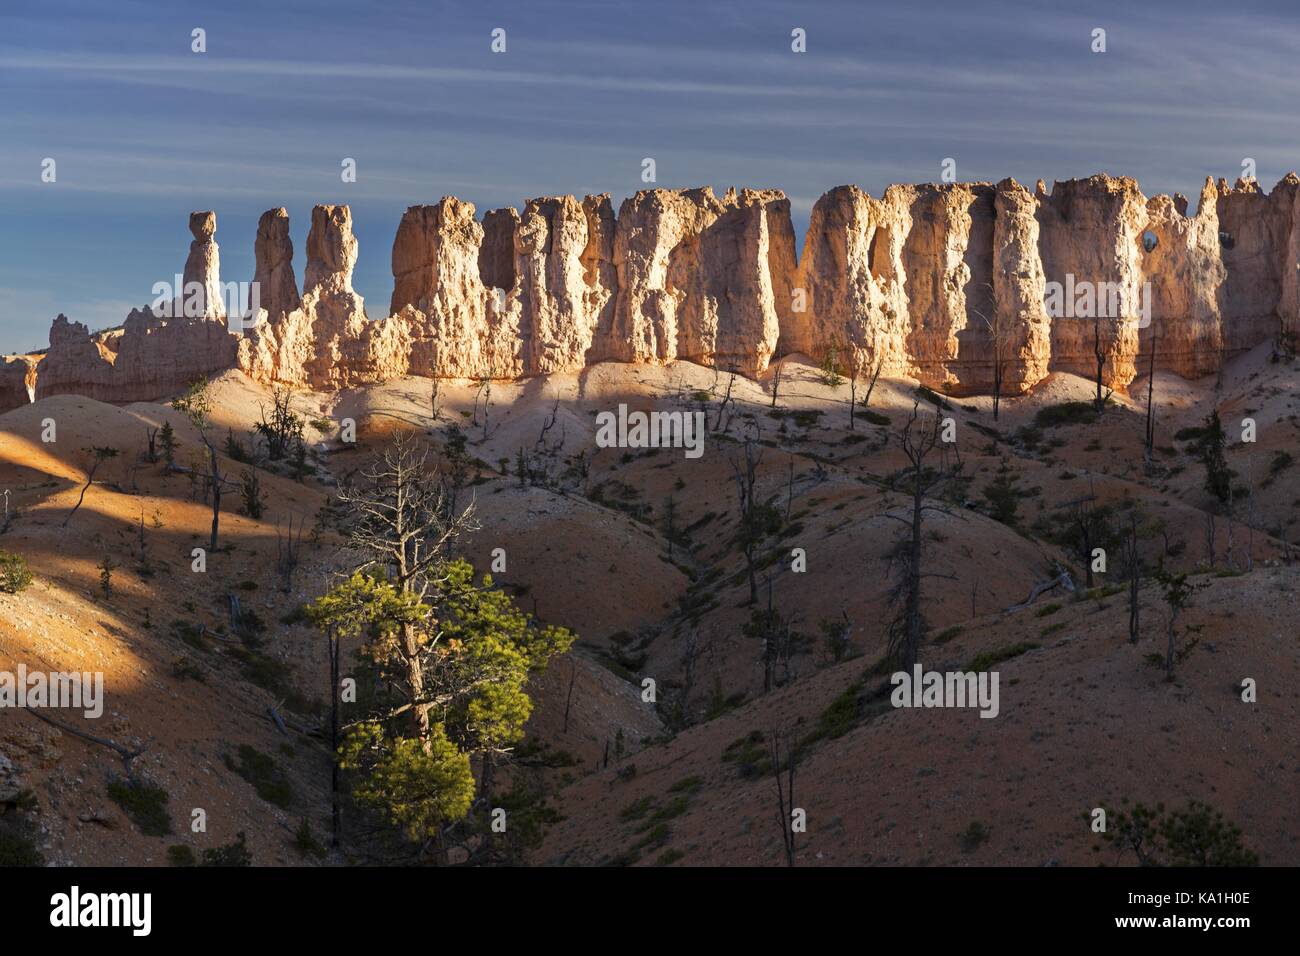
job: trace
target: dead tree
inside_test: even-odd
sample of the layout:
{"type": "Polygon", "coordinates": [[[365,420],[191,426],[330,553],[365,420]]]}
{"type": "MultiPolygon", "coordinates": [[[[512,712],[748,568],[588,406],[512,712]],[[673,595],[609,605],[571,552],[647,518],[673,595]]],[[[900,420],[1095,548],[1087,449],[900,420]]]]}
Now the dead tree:
{"type": "Polygon", "coordinates": [[[777,729],[769,732],[768,743],[768,755],[774,779],[778,805],[777,821],[781,834],[784,853],[788,867],[795,866],[796,834],[794,827],[796,770],[799,756],[797,739],[790,730],[777,729]]]}
{"type": "Polygon", "coordinates": [[[1029,595],[1024,601],[1006,608],[1004,613],[1011,613],[1031,606],[1042,594],[1059,586],[1070,593],[1075,593],[1075,587],[1068,571],[1057,564],[1055,568],[1057,574],[1048,580],[1037,583],[1032,587],[1029,595]]]}
{"type": "Polygon", "coordinates": [[[890,554],[890,566],[895,569],[896,580],[889,593],[890,605],[900,608],[888,629],[888,655],[902,670],[910,670],[916,662],[927,628],[922,608],[922,528],[924,513],[931,511],[952,515],[946,508],[926,501],[949,479],[945,471],[926,468],[925,461],[940,440],[939,419],[937,415],[928,423],[921,419],[918,402],[914,401],[912,413],[898,436],[909,467],[905,470],[911,485],[912,500],[909,518],[887,513],[883,516],[901,522],[908,529],[890,554]]]}
{"type": "MultiPolygon", "coordinates": [[[[428,450],[408,434],[399,432],[371,464],[360,472],[361,480],[345,484],[338,493],[339,502],[355,518],[349,533],[350,543],[368,557],[356,570],[363,571],[373,567],[385,569],[392,584],[407,600],[422,601],[440,585],[439,577],[456,538],[466,531],[478,530],[473,518],[473,503],[458,513],[451,509],[441,477],[430,470],[428,450]]],[[[424,751],[429,752],[435,718],[434,709],[447,703],[444,697],[431,693],[426,679],[429,659],[441,648],[430,642],[415,621],[403,621],[393,634],[408,702],[387,715],[407,714],[424,751]]]]}
{"type": "Polygon", "coordinates": [[[846,369],[850,393],[849,410],[849,431],[855,431],[856,410],[857,406],[856,396],[858,381],[862,371],[862,364],[861,357],[857,349],[851,347],[847,350],[846,369]]]}
{"type": "Polygon", "coordinates": [[[330,738],[331,766],[331,807],[332,845],[337,848],[340,838],[340,768],[339,745],[340,716],[339,712],[340,694],[340,639],[334,627],[330,626],[327,631],[330,670],[331,730],[330,738]]]}
{"type": "Polygon", "coordinates": [[[93,459],[87,472],[86,481],[81,490],[77,503],[65,518],[62,526],[66,528],[71,519],[83,503],[86,493],[93,483],[95,474],[99,467],[103,462],[116,457],[119,453],[118,449],[104,446],[82,449],[91,453],[93,459]]]}
{"type": "Polygon", "coordinates": [[[757,555],[762,544],[779,523],[779,514],[775,509],[756,499],[757,466],[761,460],[761,454],[755,455],[752,439],[747,435],[743,441],[740,456],[728,455],[735,482],[740,513],[736,536],[736,540],[743,554],[749,586],[749,606],[757,603],[757,555]]]}
{"type": "Polygon", "coordinates": [[[678,534],[677,523],[677,510],[676,499],[674,495],[670,494],[664,500],[664,532],[668,547],[668,557],[671,562],[673,558],[673,549],[678,534]]]}
{"type": "Polygon", "coordinates": [[[478,380],[474,399],[472,417],[472,424],[477,425],[480,396],[482,397],[483,409],[482,440],[486,440],[490,431],[490,410],[492,381],[495,375],[495,368],[490,370],[478,380]]]}
{"type": "Polygon", "coordinates": [[[1253,555],[1254,529],[1256,521],[1255,500],[1255,490],[1253,476],[1253,455],[1247,454],[1247,513],[1246,517],[1247,539],[1246,572],[1253,571],[1253,555]]]}
{"type": "Polygon", "coordinates": [[[1096,365],[1095,384],[1095,406],[1098,412],[1101,412],[1113,391],[1107,391],[1103,397],[1103,379],[1107,355],[1102,343],[1101,328],[1102,319],[1100,315],[1094,318],[1094,353],[1096,365]]]}
{"type": "Polygon", "coordinates": [[[779,389],[783,378],[783,364],[779,362],[771,366],[771,400],[770,407],[775,409],[777,402],[779,389]]]}
{"type": "Polygon", "coordinates": [[[299,555],[302,536],[305,525],[305,517],[300,518],[295,535],[293,515],[289,514],[287,533],[282,535],[278,520],[276,526],[276,534],[277,554],[276,567],[280,582],[280,590],[286,594],[290,592],[294,573],[299,563],[299,555]]]}
{"type": "Polygon", "coordinates": [[[690,704],[699,668],[699,661],[706,656],[712,658],[714,636],[703,637],[697,629],[691,628],[682,639],[683,645],[680,659],[681,679],[681,691],[680,704],[677,709],[678,721],[682,727],[690,724],[690,704]]]}
{"type": "Polygon", "coordinates": [[[558,416],[558,410],[559,398],[557,394],[550,411],[544,420],[539,436],[535,444],[535,450],[544,453],[548,451],[549,447],[546,442],[547,433],[555,426],[558,416]]]}
{"type": "Polygon", "coordinates": [[[198,432],[201,440],[208,453],[209,474],[208,479],[211,492],[212,520],[209,548],[213,550],[217,548],[222,490],[226,480],[220,469],[218,453],[211,436],[210,407],[206,380],[199,380],[190,387],[185,396],[174,401],[172,406],[184,413],[198,432]]]}
{"type": "Polygon", "coordinates": [[[1158,341],[1158,335],[1152,334],[1148,371],[1148,388],[1144,451],[1146,464],[1149,468],[1153,460],[1154,440],[1154,418],[1153,395],[1155,357],[1158,341]]]}
{"type": "Polygon", "coordinates": [[[570,656],[570,677],[567,690],[564,714],[563,733],[568,733],[571,706],[577,671],[576,661],[570,656]]]}
{"type": "Polygon", "coordinates": [[[725,432],[730,426],[730,410],[734,405],[732,395],[737,374],[736,369],[732,365],[729,369],[729,374],[726,389],[718,409],[713,430],[725,432]],[[724,414],[727,420],[724,426],[724,414]]]}
{"type": "Polygon", "coordinates": [[[883,358],[879,358],[876,362],[874,369],[870,377],[867,391],[862,403],[862,408],[868,408],[875,387],[883,366],[883,358]]]}
{"type": "Polygon", "coordinates": [[[159,429],[146,427],[147,445],[147,460],[151,463],[157,462],[158,456],[156,449],[156,445],[159,429]]]}
{"type": "Polygon", "coordinates": [[[1093,507],[1099,498],[1090,490],[1089,494],[1057,505],[1055,510],[1072,509],[1072,523],[1076,532],[1080,559],[1084,565],[1086,586],[1090,590],[1094,585],[1092,566],[1093,545],[1106,534],[1104,511],[1093,507]]]}
{"type": "MultiPolygon", "coordinates": [[[[1008,366],[1013,327],[1001,310],[997,308],[995,299],[987,315],[978,310],[971,309],[982,320],[989,335],[992,351],[993,405],[993,416],[995,421],[999,420],[1001,396],[1008,366]]],[[[994,292],[991,284],[986,283],[990,293],[994,292]]]]}
{"type": "Polygon", "coordinates": [[[1140,592],[1142,569],[1140,550],[1137,509],[1133,508],[1129,510],[1128,521],[1123,546],[1123,552],[1129,587],[1129,640],[1133,645],[1138,642],[1140,626],[1140,592]]]}
{"type": "Polygon", "coordinates": [[[303,438],[304,422],[291,408],[292,393],[288,388],[278,387],[273,390],[271,416],[268,421],[266,406],[259,406],[260,420],[253,429],[265,440],[268,459],[278,461],[286,457],[296,440],[303,438]]]}

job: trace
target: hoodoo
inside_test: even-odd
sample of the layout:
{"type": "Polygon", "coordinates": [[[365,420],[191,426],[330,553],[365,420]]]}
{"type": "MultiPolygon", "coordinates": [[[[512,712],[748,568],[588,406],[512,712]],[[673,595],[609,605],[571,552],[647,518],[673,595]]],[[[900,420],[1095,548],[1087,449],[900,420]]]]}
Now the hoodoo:
{"type": "MultiPolygon", "coordinates": [[[[166,318],[136,309],[121,328],[95,334],[59,315],[35,374],[35,397],[72,392],[117,402],[153,399],[178,391],[195,377],[237,366],[258,381],[327,390],[374,383],[402,375],[503,378],[573,371],[601,361],[662,363],[680,359],[756,377],[774,360],[793,352],[914,378],[955,395],[991,391],[1000,370],[1003,394],[1023,394],[1054,370],[1095,376],[1100,352],[1106,386],[1125,389],[1153,347],[1157,366],[1189,378],[1207,374],[1233,353],[1296,334],[1300,301],[1295,264],[1300,253],[1300,179],[1291,173],[1266,195],[1254,180],[1206,182],[1193,216],[1183,196],[1144,197],[1134,179],[1101,175],[1028,189],[1015,182],[892,186],[877,200],[851,185],[833,188],[815,203],[799,260],[788,199],[777,190],[656,189],[635,193],[614,213],[609,195],[544,197],[477,217],[473,204],[450,197],[405,211],[392,248],[393,290],[386,317],[370,317],[351,282],[359,251],[347,205],[313,209],[301,296],[296,285],[287,211],[278,207],[261,216],[255,242],[256,311],[227,324],[221,294],[215,213],[194,213],[184,279],[204,290],[201,314],[166,318]],[[1088,314],[1060,309],[1060,288],[1084,291],[1088,314]]],[[[10,361],[0,403],[11,408],[26,396],[31,373],[10,361]]]]}

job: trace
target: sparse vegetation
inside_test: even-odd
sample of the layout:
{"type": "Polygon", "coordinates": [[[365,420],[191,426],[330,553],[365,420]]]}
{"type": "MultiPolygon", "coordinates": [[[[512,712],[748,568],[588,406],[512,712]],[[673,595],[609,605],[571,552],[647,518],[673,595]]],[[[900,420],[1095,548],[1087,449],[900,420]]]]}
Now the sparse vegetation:
{"type": "Polygon", "coordinates": [[[1124,852],[1132,852],[1140,866],[1211,867],[1247,867],[1259,865],[1258,855],[1244,845],[1242,830],[1227,820],[1221,812],[1200,801],[1192,800],[1184,810],[1166,811],[1163,802],[1152,807],[1140,802],[1130,810],[1107,811],[1107,829],[1101,835],[1104,842],[1124,852]]]}
{"type": "Polygon", "coordinates": [[[33,577],[26,560],[22,555],[0,549],[0,591],[11,594],[16,594],[21,592],[31,585],[33,577]]]}
{"type": "Polygon", "coordinates": [[[128,778],[110,782],[107,787],[107,793],[146,836],[166,836],[173,832],[171,819],[167,810],[168,796],[163,789],[143,781],[128,778]]]}

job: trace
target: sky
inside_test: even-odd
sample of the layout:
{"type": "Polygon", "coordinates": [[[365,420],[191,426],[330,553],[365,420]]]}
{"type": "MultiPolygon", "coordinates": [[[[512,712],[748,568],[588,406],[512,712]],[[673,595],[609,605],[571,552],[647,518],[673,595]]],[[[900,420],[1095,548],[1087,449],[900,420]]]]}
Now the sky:
{"type": "Polygon", "coordinates": [[[251,281],[256,220],[269,207],[289,209],[300,283],[312,205],[350,203],[361,251],[354,281],[373,319],[384,315],[392,288],[390,248],[403,209],[454,194],[486,211],[545,195],[611,192],[616,204],[642,187],[642,160],[655,159],[656,187],[781,188],[790,196],[799,243],[818,195],[849,182],[878,197],[891,182],[936,182],[950,157],[960,181],[1064,179],[1101,172],[1135,176],[1146,194],[1180,191],[1195,200],[1206,175],[1236,179],[1249,157],[1266,189],[1300,162],[1300,5],[1148,1],[1140,3],[894,2],[635,0],[488,2],[283,0],[184,2],[0,1],[0,353],[44,348],[51,319],[60,312],[97,330],[117,325],[184,266],[190,210],[216,209],[223,280],[251,281]],[[806,53],[791,51],[794,29],[806,31],[806,53]],[[205,30],[206,53],[192,52],[194,29],[205,30]],[[342,181],[343,159],[356,162],[356,182],[342,181]],[[42,182],[43,160],[55,159],[55,182],[42,182]],[[1093,53],[1095,29],[1105,29],[1106,52],[1093,53]],[[497,28],[505,30],[505,53],[490,49],[497,28]]]}

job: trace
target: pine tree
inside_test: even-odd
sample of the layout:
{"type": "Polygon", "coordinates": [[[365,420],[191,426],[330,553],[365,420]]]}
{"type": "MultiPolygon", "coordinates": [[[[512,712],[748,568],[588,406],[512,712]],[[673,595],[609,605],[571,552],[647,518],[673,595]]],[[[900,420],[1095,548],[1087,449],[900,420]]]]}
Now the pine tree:
{"type": "Polygon", "coordinates": [[[525,687],[529,678],[572,644],[575,635],[561,627],[539,625],[485,574],[476,581],[473,566],[450,552],[456,536],[472,525],[472,507],[459,514],[451,513],[438,476],[425,469],[426,454],[409,438],[399,437],[363,475],[366,484],[344,488],[339,497],[356,519],[351,541],[366,556],[352,575],[308,607],[308,616],[317,626],[338,636],[363,638],[362,654],[381,684],[398,690],[365,703],[366,715],[348,726],[339,750],[340,766],[357,772],[353,792],[358,802],[379,812],[416,842],[439,838],[444,825],[466,817],[474,798],[473,760],[480,762],[482,793],[489,793],[493,760],[521,740],[532,706],[525,687]]]}
{"type": "Polygon", "coordinates": [[[1206,470],[1205,489],[1222,503],[1228,503],[1231,493],[1231,472],[1226,463],[1225,451],[1226,437],[1216,408],[1207,417],[1200,441],[1201,456],[1206,470]]]}
{"type": "Polygon", "coordinates": [[[175,451],[178,446],[175,436],[175,432],[170,422],[165,422],[160,433],[160,439],[163,451],[164,459],[168,465],[174,464],[175,451]]]}

